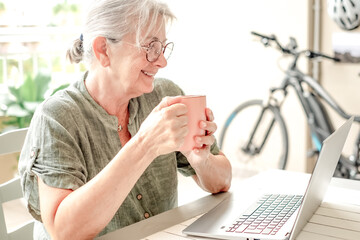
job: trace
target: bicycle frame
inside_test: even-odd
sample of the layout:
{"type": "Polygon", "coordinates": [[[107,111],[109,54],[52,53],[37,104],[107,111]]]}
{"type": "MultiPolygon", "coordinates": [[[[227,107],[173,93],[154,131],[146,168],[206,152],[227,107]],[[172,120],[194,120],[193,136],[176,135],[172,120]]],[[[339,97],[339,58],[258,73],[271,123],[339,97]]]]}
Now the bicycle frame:
{"type": "MultiPolygon", "coordinates": [[[[286,72],[286,76],[282,82],[280,87],[271,90],[272,93],[281,90],[284,95],[283,101],[285,100],[289,87],[293,88],[301,104],[304,111],[311,134],[312,141],[318,153],[321,149],[322,143],[334,130],[328,115],[327,111],[319,99],[323,99],[327,104],[341,116],[347,119],[352,117],[346,113],[320,84],[313,78],[303,73],[297,69],[296,64],[297,58],[295,58],[294,62],[286,72]],[[306,91],[302,85],[305,84],[308,88],[306,91]]],[[[352,161],[342,156],[340,160],[349,171],[355,173],[359,170],[354,165],[360,166],[360,162],[355,165],[353,161],[359,161],[360,133],[356,142],[356,149],[359,149],[354,153],[352,161]]],[[[354,121],[360,122],[360,117],[355,115],[354,121]]],[[[269,96],[272,98],[273,94],[269,96]]]]}
{"type": "Polygon", "coordinates": [[[275,119],[272,119],[272,120],[269,127],[268,126],[268,130],[265,134],[264,138],[259,147],[253,148],[252,142],[256,132],[260,124],[264,114],[268,107],[264,107],[261,112],[259,117],[256,122],[255,126],[245,147],[242,148],[242,150],[252,155],[258,154],[262,149],[266,142],[273,126],[275,122],[275,119]]]}
{"type": "MultiPolygon", "coordinates": [[[[275,35],[268,36],[254,32],[250,34],[261,38],[260,42],[266,47],[271,46],[277,49],[284,55],[292,57],[292,61],[285,72],[285,77],[279,87],[271,88],[269,92],[269,96],[262,100],[255,99],[247,101],[239,105],[231,114],[228,118],[222,131],[220,137],[220,146],[222,144],[228,129],[233,120],[244,110],[255,107],[261,111],[252,119],[254,126],[249,128],[250,132],[242,139],[240,148],[246,155],[255,156],[260,154],[267,141],[272,138],[270,134],[276,124],[279,135],[286,147],[279,150],[283,153],[279,158],[283,163],[282,168],[286,167],[288,143],[286,126],[280,111],[282,105],[285,100],[288,93],[288,88],[294,89],[296,95],[304,112],[310,131],[313,144],[315,148],[313,153],[317,153],[321,151],[322,143],[334,130],[330,117],[326,108],[327,106],[334,110],[338,115],[346,119],[352,117],[344,111],[331,96],[315,79],[299,70],[297,66],[297,62],[300,56],[304,56],[309,59],[329,59],[333,61],[339,61],[339,59],[317,52],[310,50],[297,51],[297,46],[296,39],[290,38],[289,44],[284,46],[278,41],[275,35]],[[268,112],[271,116],[269,124],[264,124],[264,115],[268,112]],[[281,97],[276,93],[281,92],[281,97]],[[259,125],[263,127],[259,131],[259,125]]],[[[360,179],[360,132],[355,142],[355,149],[353,153],[350,157],[341,156],[335,175],[348,178],[360,179]]],[[[360,122],[360,116],[354,116],[355,122],[360,122]]]]}

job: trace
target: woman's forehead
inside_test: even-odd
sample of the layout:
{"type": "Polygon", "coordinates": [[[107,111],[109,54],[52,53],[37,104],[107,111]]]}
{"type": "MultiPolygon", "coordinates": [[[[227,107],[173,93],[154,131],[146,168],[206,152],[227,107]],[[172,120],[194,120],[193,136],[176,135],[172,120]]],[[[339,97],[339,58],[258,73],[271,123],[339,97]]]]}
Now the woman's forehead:
{"type": "Polygon", "coordinates": [[[166,42],[166,35],[165,24],[162,18],[158,18],[158,19],[154,25],[152,26],[147,25],[144,29],[141,34],[141,37],[142,41],[146,41],[145,42],[153,40],[158,40],[162,42],[166,42]]]}
{"type": "MultiPolygon", "coordinates": [[[[139,32],[135,29],[132,31],[126,34],[125,35],[122,39],[134,43],[146,44],[154,40],[157,40],[163,43],[167,42],[166,33],[166,23],[164,18],[160,16],[159,16],[156,21],[149,21],[139,32]]],[[[134,26],[136,26],[136,22],[133,22],[134,26]]]]}
{"type": "MultiPolygon", "coordinates": [[[[146,34],[145,35],[146,31],[145,31],[140,37],[139,42],[140,40],[140,44],[149,43],[152,41],[156,40],[161,42],[164,44],[165,44],[167,40],[166,35],[164,30],[163,32],[157,31],[150,32],[146,34]]],[[[136,43],[136,33],[132,32],[133,33],[126,34],[123,38],[124,41],[133,42],[131,43],[136,43]]]]}

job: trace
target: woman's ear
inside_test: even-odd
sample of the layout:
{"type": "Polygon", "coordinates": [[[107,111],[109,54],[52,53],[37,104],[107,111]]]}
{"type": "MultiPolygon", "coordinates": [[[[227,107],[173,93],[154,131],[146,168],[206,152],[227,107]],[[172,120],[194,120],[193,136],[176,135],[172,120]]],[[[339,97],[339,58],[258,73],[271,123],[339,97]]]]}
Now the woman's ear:
{"type": "Polygon", "coordinates": [[[96,37],[92,45],[94,53],[96,58],[103,67],[108,67],[110,64],[110,62],[108,54],[108,50],[107,39],[104,37],[98,36],[100,37],[96,37]]]}

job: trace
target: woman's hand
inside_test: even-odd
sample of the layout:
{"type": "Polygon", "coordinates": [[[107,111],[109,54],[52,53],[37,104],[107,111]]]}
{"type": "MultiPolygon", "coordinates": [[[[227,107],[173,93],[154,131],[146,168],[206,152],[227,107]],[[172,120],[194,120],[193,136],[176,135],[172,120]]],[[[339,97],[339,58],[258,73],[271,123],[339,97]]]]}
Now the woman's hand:
{"type": "Polygon", "coordinates": [[[207,159],[210,153],[210,149],[212,144],[215,142],[214,133],[217,129],[217,125],[214,121],[214,116],[212,111],[208,108],[206,108],[205,112],[207,121],[200,121],[199,123],[199,127],[204,130],[205,130],[205,135],[201,136],[195,136],[196,147],[191,151],[185,152],[181,152],[185,155],[192,166],[195,167],[199,164],[200,164],[207,159]]]}
{"type": "Polygon", "coordinates": [[[142,124],[137,134],[142,140],[146,141],[146,146],[148,146],[149,152],[154,154],[154,157],[174,151],[176,151],[184,142],[185,137],[188,133],[187,122],[188,124],[188,119],[186,115],[187,109],[184,104],[180,104],[182,98],[178,97],[165,97],[153,110],[142,124]]]}
{"type": "Polygon", "coordinates": [[[200,187],[207,191],[212,193],[216,193],[229,190],[231,183],[232,174],[231,173],[231,166],[229,161],[221,151],[218,155],[211,154],[210,150],[211,146],[215,141],[214,135],[213,135],[217,128],[217,125],[213,122],[214,118],[213,114],[211,110],[207,108],[206,111],[206,117],[207,121],[200,121],[199,126],[206,132],[205,136],[196,136],[195,141],[197,145],[192,151],[184,152],[183,153],[187,158],[189,162],[194,169],[197,174],[192,177],[197,183],[200,187]]]}

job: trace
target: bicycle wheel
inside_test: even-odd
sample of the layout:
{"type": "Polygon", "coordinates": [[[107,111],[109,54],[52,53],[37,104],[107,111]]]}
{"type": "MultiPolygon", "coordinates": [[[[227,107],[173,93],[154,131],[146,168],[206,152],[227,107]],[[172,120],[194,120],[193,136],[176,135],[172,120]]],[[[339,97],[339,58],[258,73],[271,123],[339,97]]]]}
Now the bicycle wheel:
{"type": "Polygon", "coordinates": [[[227,119],[225,125],[220,134],[219,143],[220,148],[230,160],[233,168],[233,175],[237,175],[248,176],[264,170],[274,168],[285,169],[287,161],[288,151],[288,136],[286,126],[278,108],[271,106],[264,108],[262,104],[262,100],[251,100],[242,104],[235,109],[227,119]]]}

